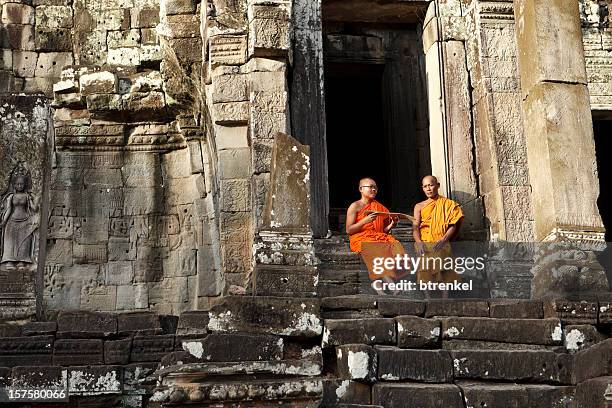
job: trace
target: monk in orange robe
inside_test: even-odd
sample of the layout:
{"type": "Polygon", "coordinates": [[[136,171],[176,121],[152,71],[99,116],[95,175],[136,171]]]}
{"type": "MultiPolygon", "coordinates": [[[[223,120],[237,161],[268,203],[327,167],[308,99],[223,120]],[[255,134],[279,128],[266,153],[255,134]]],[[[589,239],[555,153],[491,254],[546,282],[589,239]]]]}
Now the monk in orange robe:
{"type": "MultiPolygon", "coordinates": [[[[414,212],[413,236],[415,240],[415,247],[418,255],[425,255],[428,259],[428,267],[420,269],[417,273],[417,281],[454,282],[459,276],[455,271],[443,269],[440,264],[442,260],[452,256],[449,242],[457,236],[464,216],[459,204],[454,201],[439,195],[438,192],[440,185],[436,177],[430,175],[423,178],[422,187],[427,199],[415,205],[414,212]]],[[[443,297],[447,297],[447,293],[443,293],[443,297]]]]}
{"type": "Polygon", "coordinates": [[[352,203],[347,210],[346,225],[346,231],[350,238],[350,247],[353,252],[360,253],[369,270],[370,279],[381,279],[392,282],[395,278],[395,269],[385,269],[381,274],[375,274],[372,267],[374,258],[381,257],[394,257],[398,254],[404,255],[405,251],[400,242],[389,233],[398,221],[388,216],[365,214],[369,211],[390,212],[385,206],[375,200],[378,188],[374,180],[370,178],[365,178],[359,181],[359,190],[362,198],[352,203]]]}

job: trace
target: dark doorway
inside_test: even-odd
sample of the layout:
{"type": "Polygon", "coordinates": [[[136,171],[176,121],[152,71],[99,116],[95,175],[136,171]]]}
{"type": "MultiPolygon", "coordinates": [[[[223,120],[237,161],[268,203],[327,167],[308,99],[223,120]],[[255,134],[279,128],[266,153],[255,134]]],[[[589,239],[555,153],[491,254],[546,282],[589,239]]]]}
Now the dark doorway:
{"type": "Polygon", "coordinates": [[[608,157],[612,149],[612,118],[604,119],[598,119],[594,118],[593,122],[596,151],[598,173],[600,190],[600,194],[598,200],[598,206],[600,214],[606,230],[606,242],[612,242],[612,162],[608,157]]]}
{"type": "Polygon", "coordinates": [[[335,218],[342,217],[350,203],[359,198],[358,184],[359,178],[370,177],[375,179],[379,188],[377,199],[391,210],[410,213],[416,203],[421,200],[420,177],[430,172],[430,163],[424,57],[420,24],[394,24],[331,22],[324,25],[324,79],[327,155],[330,208],[330,226],[342,225],[335,218]]]}
{"type": "Polygon", "coordinates": [[[384,66],[372,64],[348,64],[337,63],[325,65],[325,96],[328,142],[328,165],[330,192],[330,208],[345,209],[354,201],[359,198],[358,181],[365,176],[375,178],[379,188],[378,199],[384,203],[389,202],[389,187],[386,154],[388,143],[383,133],[382,76],[384,66]]]}

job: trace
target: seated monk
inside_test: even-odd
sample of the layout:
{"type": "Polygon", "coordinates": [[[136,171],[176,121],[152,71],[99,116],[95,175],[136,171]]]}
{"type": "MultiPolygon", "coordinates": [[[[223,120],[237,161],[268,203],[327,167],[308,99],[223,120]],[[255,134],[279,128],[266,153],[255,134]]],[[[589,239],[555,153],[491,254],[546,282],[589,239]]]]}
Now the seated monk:
{"type": "Polygon", "coordinates": [[[370,279],[381,279],[392,282],[395,278],[395,270],[386,269],[382,274],[376,274],[372,272],[373,259],[377,257],[393,257],[397,254],[405,254],[404,249],[400,242],[388,233],[396,225],[397,219],[392,219],[388,216],[370,214],[366,215],[366,211],[390,212],[387,208],[375,200],[378,190],[375,181],[370,178],[364,178],[359,181],[359,190],[361,194],[361,199],[352,203],[347,210],[346,225],[346,231],[350,238],[350,247],[353,252],[360,253],[369,270],[370,279]]]}
{"type": "MultiPolygon", "coordinates": [[[[458,203],[438,194],[440,185],[436,177],[430,175],[423,178],[422,187],[427,199],[415,205],[414,212],[413,236],[415,240],[415,248],[418,255],[426,255],[429,260],[426,268],[421,268],[417,273],[417,281],[452,282],[460,277],[454,270],[443,270],[439,261],[452,256],[449,241],[457,237],[463,218],[463,213],[458,203]],[[439,262],[432,262],[436,257],[439,262]]],[[[442,297],[447,297],[446,291],[442,297]]]]}

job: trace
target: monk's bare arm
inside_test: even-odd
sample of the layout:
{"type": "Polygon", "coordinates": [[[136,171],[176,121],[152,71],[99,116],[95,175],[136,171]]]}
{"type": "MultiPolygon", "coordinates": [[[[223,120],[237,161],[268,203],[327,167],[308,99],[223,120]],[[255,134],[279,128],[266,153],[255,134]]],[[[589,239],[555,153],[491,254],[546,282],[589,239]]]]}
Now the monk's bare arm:
{"type": "Polygon", "coordinates": [[[346,232],[348,235],[352,235],[361,231],[363,226],[373,221],[376,216],[371,214],[362,219],[361,221],[357,222],[356,221],[357,214],[358,212],[356,203],[352,203],[349,207],[347,211],[346,222],[346,232]]]}
{"type": "Polygon", "coordinates": [[[420,234],[421,212],[421,203],[419,203],[415,205],[414,210],[414,215],[413,213],[414,220],[412,229],[413,235],[415,242],[422,242],[421,236],[420,234]]]}

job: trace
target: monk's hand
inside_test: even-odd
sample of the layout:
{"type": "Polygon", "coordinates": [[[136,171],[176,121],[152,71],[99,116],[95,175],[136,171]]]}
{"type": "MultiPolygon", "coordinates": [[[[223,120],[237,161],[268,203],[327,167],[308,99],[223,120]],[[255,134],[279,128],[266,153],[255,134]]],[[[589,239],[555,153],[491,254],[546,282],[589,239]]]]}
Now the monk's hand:
{"type": "Polygon", "coordinates": [[[397,219],[393,217],[391,217],[391,221],[390,222],[385,229],[386,229],[386,232],[388,232],[395,226],[397,219]]]}
{"type": "Polygon", "coordinates": [[[414,243],[416,254],[419,256],[421,256],[425,254],[425,247],[423,242],[415,242],[415,245],[414,243]]]}
{"type": "Polygon", "coordinates": [[[443,249],[447,242],[447,240],[443,239],[442,239],[438,241],[434,244],[434,249],[435,251],[439,251],[442,249],[443,249]]]}
{"type": "Polygon", "coordinates": [[[375,221],[377,216],[376,214],[370,213],[363,219],[364,225],[367,224],[371,223],[375,221]]]}

